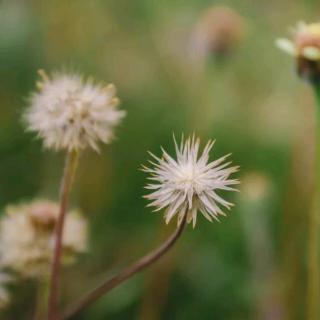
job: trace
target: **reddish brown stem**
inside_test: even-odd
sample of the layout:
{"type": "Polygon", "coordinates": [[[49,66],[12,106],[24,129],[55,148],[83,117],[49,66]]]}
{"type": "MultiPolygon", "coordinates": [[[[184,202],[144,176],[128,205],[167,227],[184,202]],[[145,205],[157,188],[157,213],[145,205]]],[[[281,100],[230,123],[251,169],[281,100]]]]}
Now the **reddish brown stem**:
{"type": "Polygon", "coordinates": [[[54,320],[66,320],[75,315],[113,289],[137,273],[143,270],[155,262],[160,258],[173,247],[173,246],[181,235],[186,223],[186,213],[184,218],[173,234],[161,245],[132,264],[127,267],[121,272],[110,279],[108,279],[100,285],[82,297],[79,302],[72,306],[63,314],[61,318],[58,317],[54,320]]]}
{"type": "Polygon", "coordinates": [[[59,292],[60,264],[62,249],[62,241],[65,216],[68,205],[69,196],[73,179],[75,173],[77,162],[78,155],[76,151],[72,151],[67,155],[60,193],[60,207],[59,214],[57,222],[55,229],[55,243],[53,259],[52,263],[50,284],[48,306],[48,320],[52,320],[57,318],[58,314],[59,292]]]}

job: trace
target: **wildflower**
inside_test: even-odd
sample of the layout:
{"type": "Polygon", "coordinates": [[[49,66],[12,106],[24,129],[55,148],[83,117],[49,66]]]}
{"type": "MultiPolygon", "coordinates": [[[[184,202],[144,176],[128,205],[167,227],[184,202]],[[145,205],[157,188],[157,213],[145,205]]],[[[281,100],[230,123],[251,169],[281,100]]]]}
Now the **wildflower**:
{"type": "MultiPolygon", "coordinates": [[[[0,241],[1,245],[0,250],[2,266],[9,268],[19,273],[24,277],[41,277],[48,274],[53,254],[54,234],[54,230],[58,216],[59,210],[58,204],[54,202],[43,200],[38,200],[30,203],[13,206],[8,206],[6,209],[0,225],[0,241]]],[[[77,253],[81,253],[86,251],[87,235],[86,222],[77,210],[73,210],[66,215],[65,227],[63,237],[62,249],[63,251],[63,262],[67,264],[73,261],[77,253]]]]}
{"type": "Polygon", "coordinates": [[[213,218],[217,220],[219,215],[225,215],[218,205],[231,209],[232,204],[220,197],[216,192],[218,190],[224,190],[235,191],[231,186],[240,182],[234,179],[229,179],[230,175],[238,170],[237,166],[229,167],[230,162],[224,162],[228,155],[209,163],[209,153],[214,143],[210,140],[205,147],[201,156],[198,158],[200,139],[193,137],[189,137],[186,141],[182,138],[180,148],[175,141],[175,145],[177,160],[173,158],[162,148],[163,157],[159,158],[152,154],[150,155],[158,162],[156,163],[150,161],[154,168],[143,167],[144,171],[149,172],[152,176],[148,178],[153,181],[145,187],[154,191],[145,197],[153,202],[148,205],[156,207],[156,211],[166,208],[164,217],[167,224],[176,215],[178,215],[178,225],[187,213],[187,223],[193,222],[193,228],[196,224],[197,214],[199,210],[210,222],[213,218]]]}
{"type": "Polygon", "coordinates": [[[199,19],[192,34],[191,43],[191,50],[196,58],[204,58],[209,56],[212,54],[216,56],[225,56],[234,50],[239,44],[243,38],[245,30],[243,18],[229,7],[221,6],[214,6],[206,9],[199,19]]]}
{"type": "Polygon", "coordinates": [[[24,117],[27,124],[28,130],[37,132],[39,137],[44,140],[44,146],[48,148],[61,149],[74,150],[83,149],[89,146],[99,152],[98,142],[109,143],[114,136],[113,129],[121,120],[125,116],[125,112],[117,109],[120,100],[116,97],[116,89],[114,85],[110,84],[106,86],[99,84],[95,84],[91,79],[85,80],[79,75],[75,74],[54,73],[52,77],[48,77],[43,71],[39,71],[43,81],[37,83],[39,92],[33,94],[30,101],[30,105],[26,112],[24,117]]]}
{"type": "Polygon", "coordinates": [[[293,31],[293,39],[291,40],[282,38],[277,40],[276,44],[279,48],[297,59],[297,66],[298,72],[301,77],[309,80],[313,82],[319,80],[320,72],[320,23],[315,23],[307,24],[303,22],[299,22],[296,27],[293,31]]]}

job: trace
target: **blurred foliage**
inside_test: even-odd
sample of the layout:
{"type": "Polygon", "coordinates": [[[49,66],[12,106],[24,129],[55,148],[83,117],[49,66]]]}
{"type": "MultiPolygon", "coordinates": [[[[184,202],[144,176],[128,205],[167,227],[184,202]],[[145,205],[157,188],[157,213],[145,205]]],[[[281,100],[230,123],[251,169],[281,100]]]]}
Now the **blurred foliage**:
{"type": "MultiPolygon", "coordinates": [[[[174,226],[164,226],[161,214],[151,214],[142,198],[146,175],[137,169],[148,159],[147,151],[160,152],[160,145],[173,152],[172,134],[196,133],[205,141],[211,138],[217,139],[212,156],[219,156],[231,152],[234,163],[241,165],[240,177],[254,171],[267,180],[269,188],[254,201],[244,192],[229,196],[236,205],[230,214],[219,223],[208,224],[201,216],[195,231],[190,227],[173,251],[154,267],[124,284],[74,319],[132,319],[147,320],[168,319],[172,320],[217,319],[231,320],[250,319],[303,319],[305,292],[304,284],[305,264],[305,224],[312,178],[313,136],[313,104],[311,91],[295,77],[291,60],[275,48],[273,39],[286,34],[288,26],[299,20],[313,21],[319,5],[316,1],[275,1],[231,0],[219,2],[203,0],[165,1],[135,0],[70,0],[43,1],[37,0],[0,0],[0,7],[0,123],[0,203],[2,207],[9,203],[40,196],[57,199],[64,155],[43,150],[40,141],[25,132],[21,116],[35,83],[37,69],[53,70],[62,68],[79,71],[117,86],[123,107],[129,114],[117,132],[117,141],[103,149],[100,155],[88,151],[82,154],[71,205],[82,207],[91,223],[91,250],[77,265],[65,270],[63,282],[63,304],[74,300],[108,274],[112,274],[161,241],[174,226]],[[194,27],[205,10],[216,4],[228,6],[240,14],[245,24],[245,34],[240,44],[226,57],[219,59],[209,52],[200,62],[190,59],[190,38],[194,27]]],[[[13,303],[4,313],[3,319],[32,319],[35,287],[31,282],[13,286],[13,303]]]]}

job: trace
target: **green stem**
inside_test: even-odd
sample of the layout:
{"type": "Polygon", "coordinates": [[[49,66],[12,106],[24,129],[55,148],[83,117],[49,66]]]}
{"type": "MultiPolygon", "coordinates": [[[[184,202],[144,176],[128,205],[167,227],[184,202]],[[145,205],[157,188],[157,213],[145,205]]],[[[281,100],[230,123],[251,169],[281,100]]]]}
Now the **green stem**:
{"type": "Polygon", "coordinates": [[[46,310],[47,305],[46,304],[48,297],[48,278],[46,277],[37,281],[37,290],[36,295],[35,310],[33,319],[36,320],[42,320],[45,318],[46,310]]]}
{"type": "Polygon", "coordinates": [[[68,153],[65,164],[64,172],[61,185],[60,196],[60,210],[59,215],[55,229],[55,242],[54,253],[51,272],[50,287],[48,303],[48,320],[52,320],[56,318],[58,314],[59,294],[60,268],[60,263],[62,251],[62,239],[64,226],[65,216],[68,205],[71,188],[77,165],[78,157],[78,151],[72,151],[68,153]]]}
{"type": "Polygon", "coordinates": [[[314,88],[315,97],[317,104],[317,113],[319,113],[320,109],[320,84],[316,84],[312,87],[314,88]]]}
{"type": "Polygon", "coordinates": [[[315,112],[316,116],[315,145],[315,165],[313,203],[309,213],[308,230],[308,266],[307,289],[307,319],[313,320],[319,319],[319,300],[320,296],[319,275],[320,268],[319,267],[319,213],[320,207],[319,203],[320,197],[320,85],[314,85],[315,96],[317,104],[315,112]]]}

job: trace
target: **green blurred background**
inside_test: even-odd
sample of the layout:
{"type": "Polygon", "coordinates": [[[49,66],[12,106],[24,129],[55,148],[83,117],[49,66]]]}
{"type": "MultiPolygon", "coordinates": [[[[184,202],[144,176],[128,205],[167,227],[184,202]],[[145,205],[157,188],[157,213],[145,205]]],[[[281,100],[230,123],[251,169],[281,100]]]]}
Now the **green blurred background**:
{"type": "MultiPolygon", "coordinates": [[[[80,207],[90,221],[90,252],[79,259],[79,263],[65,270],[63,276],[63,304],[73,301],[104,277],[112,274],[159,243],[176,225],[165,226],[161,214],[151,213],[144,198],[145,174],[139,170],[140,165],[147,162],[149,150],[159,155],[161,146],[173,152],[172,134],[197,133],[205,144],[208,139],[217,139],[212,155],[218,157],[231,152],[233,161],[242,167],[237,178],[242,179],[241,193],[224,195],[236,204],[234,208],[220,223],[209,223],[201,216],[194,230],[189,226],[179,243],[164,259],[142,274],[135,277],[100,300],[74,319],[102,320],[106,319],[171,320],[218,319],[232,320],[249,319],[304,319],[305,301],[305,233],[313,173],[313,99],[311,90],[296,77],[292,60],[274,47],[275,38],[287,35],[287,29],[299,20],[315,21],[318,17],[319,4],[315,1],[244,0],[240,1],[176,0],[67,0],[46,1],[34,0],[0,0],[0,204],[2,208],[7,204],[39,197],[57,199],[59,183],[63,165],[63,155],[44,150],[34,135],[25,133],[21,118],[30,92],[34,89],[39,67],[49,71],[64,68],[81,72],[117,86],[122,108],[129,113],[117,131],[117,138],[111,145],[103,147],[100,155],[89,151],[82,153],[72,198],[72,206],[80,207]],[[194,58],[194,32],[207,10],[217,5],[227,6],[241,16],[242,37],[228,54],[209,51],[203,56],[194,58]]],[[[4,311],[1,319],[32,319],[35,296],[35,284],[26,281],[12,286],[12,304],[4,311]]]]}

